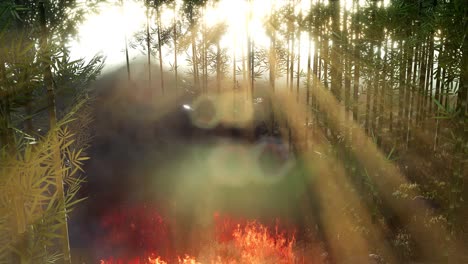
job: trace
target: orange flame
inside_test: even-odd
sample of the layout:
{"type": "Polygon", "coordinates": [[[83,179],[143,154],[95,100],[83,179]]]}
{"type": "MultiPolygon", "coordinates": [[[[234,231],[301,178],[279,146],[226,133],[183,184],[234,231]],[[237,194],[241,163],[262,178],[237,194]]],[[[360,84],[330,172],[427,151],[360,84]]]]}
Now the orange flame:
{"type": "MultiPolygon", "coordinates": [[[[186,254],[182,256],[177,256],[176,260],[178,264],[199,264],[203,263],[218,264],[257,263],[280,263],[285,264],[294,263],[295,257],[293,248],[295,241],[294,235],[286,236],[284,232],[278,232],[278,223],[274,230],[270,229],[257,221],[235,220],[228,217],[221,217],[215,212],[215,236],[206,256],[202,254],[198,258],[186,254]]],[[[145,251],[150,253],[145,255],[145,257],[138,257],[125,260],[122,258],[111,258],[101,260],[99,264],[167,264],[169,262],[156,253],[152,245],[148,245],[150,249],[154,251],[145,251]]],[[[162,216],[156,219],[161,220],[162,216]]],[[[150,240],[145,241],[150,242],[150,240]]]]}

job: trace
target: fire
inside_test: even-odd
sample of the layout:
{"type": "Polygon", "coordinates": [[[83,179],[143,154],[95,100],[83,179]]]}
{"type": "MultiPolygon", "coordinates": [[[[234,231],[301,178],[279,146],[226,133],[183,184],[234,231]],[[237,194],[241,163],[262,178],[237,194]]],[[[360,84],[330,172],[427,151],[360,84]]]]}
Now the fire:
{"type": "MultiPolygon", "coordinates": [[[[175,254],[171,261],[169,256],[163,257],[157,253],[159,249],[152,244],[144,245],[145,250],[136,252],[141,256],[130,258],[126,256],[115,258],[102,259],[99,264],[166,264],[170,263],[187,264],[226,264],[249,263],[278,263],[287,264],[295,262],[294,245],[295,239],[293,234],[288,235],[283,231],[279,231],[278,222],[275,228],[270,228],[263,224],[255,220],[235,220],[227,216],[222,217],[218,214],[214,214],[214,236],[209,246],[197,257],[191,256],[186,254],[180,255],[175,254]]],[[[169,225],[163,222],[163,217],[156,217],[153,211],[151,219],[157,219],[157,223],[164,227],[163,228],[150,225],[151,228],[156,228],[155,232],[149,233],[161,237],[155,240],[147,239],[139,239],[145,243],[158,242],[157,246],[161,246],[161,239],[167,239],[167,229],[169,225]]],[[[137,215],[144,218],[139,221],[133,217],[135,222],[129,222],[127,230],[137,234],[145,234],[139,228],[147,229],[149,227],[138,226],[143,223],[148,224],[146,217],[137,213],[137,215]]],[[[107,225],[128,221],[125,212],[120,212],[120,214],[114,214],[113,217],[123,217],[123,219],[117,219],[113,221],[104,221],[107,225]]],[[[114,242],[123,243],[122,237],[132,237],[127,235],[123,235],[114,242]]],[[[139,211],[129,210],[134,215],[139,211]]],[[[111,233],[111,237],[115,239],[115,234],[111,233]]]]}
{"type": "Polygon", "coordinates": [[[294,238],[288,241],[283,235],[279,234],[271,235],[268,228],[254,221],[248,222],[244,228],[241,228],[239,224],[237,228],[233,233],[233,235],[236,247],[241,251],[241,263],[259,263],[267,261],[271,263],[294,263],[294,255],[293,250],[294,238]]]}

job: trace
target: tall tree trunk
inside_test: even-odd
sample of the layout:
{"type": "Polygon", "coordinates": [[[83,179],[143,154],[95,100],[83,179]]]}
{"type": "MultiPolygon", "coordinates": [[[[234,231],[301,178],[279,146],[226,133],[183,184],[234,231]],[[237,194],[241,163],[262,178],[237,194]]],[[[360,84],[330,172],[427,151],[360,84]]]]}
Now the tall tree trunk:
{"type": "Polygon", "coordinates": [[[216,44],[217,53],[216,54],[216,71],[217,77],[216,75],[217,81],[217,93],[219,94],[221,91],[221,50],[219,40],[218,40],[216,44]]]}
{"type": "MultiPolygon", "coordinates": [[[[127,75],[127,81],[130,82],[131,78],[130,64],[129,59],[128,42],[127,37],[127,33],[125,30],[124,35],[124,42],[125,48],[124,46],[125,52],[126,63],[127,75]]],[[[123,15],[125,11],[124,3],[124,0],[120,0],[122,11],[123,15]]]]}
{"type": "Polygon", "coordinates": [[[434,32],[431,32],[430,36],[429,37],[429,53],[427,71],[427,79],[426,92],[424,104],[424,118],[426,118],[426,115],[429,114],[429,117],[432,113],[432,107],[433,105],[432,100],[433,98],[432,93],[433,89],[434,71],[434,32]]]}
{"type": "Polygon", "coordinates": [[[365,122],[364,126],[366,133],[368,133],[369,134],[371,130],[370,119],[370,106],[371,102],[372,88],[371,89],[372,84],[369,80],[368,82],[366,94],[366,99],[365,118],[365,122]]]}
{"type": "Polygon", "coordinates": [[[249,68],[248,63],[248,58],[246,59],[245,49],[245,45],[241,45],[242,59],[242,88],[244,95],[245,102],[248,98],[248,76],[249,76],[248,72],[250,72],[248,68],[249,68]]]}
{"type": "Polygon", "coordinates": [[[312,51],[312,44],[311,33],[309,33],[309,37],[307,61],[307,68],[306,87],[306,105],[311,105],[310,100],[310,93],[311,83],[310,85],[311,79],[311,75],[312,71],[311,67],[312,57],[311,53],[312,51]]]}
{"type": "MultiPolygon", "coordinates": [[[[235,93],[237,86],[237,78],[236,74],[237,64],[236,59],[237,61],[236,54],[236,49],[234,48],[232,49],[233,53],[233,57],[232,62],[233,68],[232,66],[233,82],[233,93],[235,93]]],[[[234,42],[235,44],[237,39],[235,36],[234,38],[234,42]]],[[[235,48],[235,45],[234,46],[235,48]]]]}
{"type": "Polygon", "coordinates": [[[148,74],[148,91],[150,91],[152,92],[151,88],[152,82],[151,63],[151,47],[150,42],[151,44],[150,31],[150,14],[149,1],[147,1],[146,4],[146,34],[147,54],[148,74]]]}
{"type": "Polygon", "coordinates": [[[251,39],[251,77],[250,92],[250,96],[251,100],[253,100],[255,91],[254,81],[255,81],[255,44],[254,39],[251,39]]]}
{"type": "MultiPolygon", "coordinates": [[[[318,49],[319,42],[318,41],[317,30],[314,30],[314,35],[313,39],[314,41],[313,58],[312,75],[313,73],[312,85],[312,89],[317,89],[317,86],[320,82],[319,74],[318,72],[319,68],[318,66],[319,62],[318,49]]],[[[316,106],[316,100],[314,91],[312,91],[312,93],[311,104],[314,109],[316,106]]]]}
{"type": "MultiPolygon", "coordinates": [[[[202,15],[202,20],[203,18],[202,25],[202,50],[201,54],[202,58],[201,57],[202,63],[201,62],[202,71],[202,90],[207,91],[208,89],[208,60],[207,56],[208,52],[207,40],[206,25],[206,19],[205,15],[202,15]]],[[[205,5],[202,9],[204,14],[206,14],[206,7],[205,5]]]]}
{"type": "Polygon", "coordinates": [[[297,32],[298,44],[297,61],[297,70],[296,87],[296,102],[299,102],[300,81],[300,60],[301,48],[300,50],[301,44],[300,33],[300,29],[298,29],[297,32]]]}
{"type": "Polygon", "coordinates": [[[371,129],[375,135],[378,140],[378,133],[379,135],[378,126],[379,120],[381,117],[378,112],[378,108],[379,104],[378,101],[381,96],[380,96],[379,92],[382,93],[382,91],[379,84],[380,79],[381,57],[381,44],[380,40],[378,40],[377,47],[376,62],[374,70],[374,79],[372,83],[373,83],[373,97],[372,114],[371,129]]]}
{"type": "Polygon", "coordinates": [[[158,30],[157,28],[158,46],[159,61],[161,89],[162,94],[166,93],[165,92],[164,81],[163,69],[162,56],[162,52],[161,33],[161,26],[162,28],[160,8],[159,5],[156,10],[157,14],[157,24],[158,30]]]}
{"type": "Polygon", "coordinates": [[[324,27],[323,28],[323,33],[322,31],[323,40],[321,44],[323,45],[321,49],[322,50],[323,50],[322,62],[323,74],[323,80],[324,86],[327,90],[329,87],[328,79],[328,75],[329,53],[329,46],[328,31],[326,26],[324,27]]]}
{"type": "MultiPolygon", "coordinates": [[[[359,93],[360,71],[360,23],[359,18],[357,15],[354,22],[355,24],[354,30],[355,32],[355,37],[354,58],[353,65],[354,63],[354,68],[353,91],[353,120],[358,123],[358,109],[359,103],[358,99],[359,93]]],[[[359,9],[359,1],[355,0],[354,5],[356,5],[356,9],[359,9]]]]}
{"type": "Polygon", "coordinates": [[[405,80],[406,50],[403,45],[408,45],[402,40],[400,40],[398,46],[399,47],[400,47],[399,53],[398,64],[399,78],[398,89],[398,120],[397,125],[402,135],[402,130],[404,126],[405,115],[404,114],[404,100],[406,96],[405,93],[405,80]]]}
{"type": "Polygon", "coordinates": [[[344,42],[342,48],[342,52],[344,55],[344,91],[345,101],[344,99],[345,107],[345,117],[346,123],[349,119],[350,101],[351,79],[351,58],[349,50],[349,39],[348,34],[349,36],[348,27],[348,11],[344,9],[343,28],[343,38],[344,42]]]}
{"type": "MultiPolygon", "coordinates": [[[[372,80],[367,80],[366,102],[365,115],[365,131],[369,134],[371,134],[372,126],[371,121],[372,121],[370,117],[371,112],[371,99],[373,95],[373,84],[372,80]]],[[[372,43],[370,49],[372,52],[372,58],[374,57],[373,52],[374,46],[372,41],[372,43]]]]}
{"type": "MultiPolygon", "coordinates": [[[[440,61],[437,61],[437,68],[435,76],[436,80],[435,91],[434,100],[435,100],[441,104],[442,104],[443,83],[442,74],[443,69],[441,66],[440,61]]],[[[440,111],[440,109],[437,105],[435,110],[436,122],[436,127],[434,133],[434,145],[433,150],[436,151],[438,146],[439,128],[440,128],[439,119],[440,111]]],[[[440,41],[441,50],[439,52],[439,56],[443,53],[444,41],[442,37],[439,41],[440,41]]],[[[435,104],[433,103],[431,102],[431,104],[435,104]]]]}
{"type": "MultiPolygon", "coordinates": [[[[288,34],[286,38],[287,44],[286,65],[286,88],[290,87],[289,86],[289,76],[290,66],[289,68],[290,62],[289,64],[290,58],[290,38],[289,34],[288,34]]],[[[287,31],[289,32],[289,30],[287,31]]]]}
{"type": "Polygon", "coordinates": [[[275,92],[276,68],[277,63],[276,48],[276,29],[273,29],[272,36],[270,43],[269,61],[270,66],[269,75],[269,82],[271,94],[275,92]]]}
{"type": "Polygon", "coordinates": [[[332,34],[331,34],[333,42],[331,52],[331,63],[330,67],[331,75],[331,90],[334,96],[341,102],[342,77],[342,70],[341,59],[340,59],[342,55],[340,51],[341,45],[340,41],[341,36],[340,27],[340,0],[331,0],[330,2],[332,25],[332,34]]]}
{"type": "Polygon", "coordinates": [[[129,61],[128,44],[126,32],[124,35],[125,49],[126,64],[127,74],[127,80],[130,81],[131,79],[130,63],[129,61]]]}
{"type": "Polygon", "coordinates": [[[405,127],[406,125],[405,136],[405,146],[408,150],[411,137],[412,123],[412,114],[414,106],[414,101],[416,89],[415,90],[416,75],[415,73],[417,68],[418,46],[415,49],[411,48],[411,53],[408,54],[407,68],[406,87],[407,90],[406,95],[405,102],[406,122],[405,127]],[[414,60],[413,58],[414,55],[414,60]],[[414,66],[414,71],[413,69],[414,66]]]}
{"type": "Polygon", "coordinates": [[[247,37],[247,84],[247,100],[249,104],[252,103],[252,98],[253,94],[250,92],[252,91],[251,84],[251,79],[252,81],[254,77],[252,73],[253,73],[253,67],[252,58],[253,60],[252,53],[253,55],[252,50],[251,40],[250,31],[247,31],[248,36],[247,37]]]}
{"type": "MultiPolygon", "coordinates": [[[[276,52],[276,28],[272,28],[272,36],[270,44],[269,60],[270,68],[269,73],[270,97],[271,98],[273,98],[275,92],[276,74],[277,57],[276,52]]],[[[275,134],[274,133],[275,127],[275,117],[273,101],[270,99],[270,127],[271,135],[275,134]]]]}
{"type": "Polygon", "coordinates": [[[407,141],[408,137],[408,132],[409,128],[408,124],[409,120],[410,106],[410,101],[412,93],[411,90],[412,84],[411,84],[412,60],[414,48],[408,46],[411,45],[407,42],[406,41],[405,55],[406,67],[405,65],[406,72],[404,81],[406,81],[404,85],[405,89],[404,109],[403,130],[403,134],[406,141],[407,141]]]}
{"type": "Polygon", "coordinates": [[[5,146],[9,153],[13,154],[14,144],[14,138],[13,131],[11,128],[11,118],[10,97],[11,89],[7,83],[7,79],[5,63],[1,57],[0,59],[0,78],[4,83],[5,90],[2,92],[0,108],[0,119],[1,123],[0,132],[0,148],[5,146]]]}
{"type": "Polygon", "coordinates": [[[292,35],[291,44],[291,51],[290,68],[289,75],[290,73],[289,79],[290,77],[289,86],[290,84],[289,89],[290,93],[292,93],[294,84],[294,69],[295,53],[294,48],[295,50],[295,37],[296,39],[295,33],[295,29],[294,24],[292,24],[291,29],[291,37],[292,35]]]}
{"type": "Polygon", "coordinates": [[[176,1],[174,1],[173,14],[174,15],[173,20],[174,27],[173,31],[174,45],[174,62],[175,82],[175,92],[177,95],[178,91],[178,74],[177,55],[177,48],[178,50],[177,43],[177,38],[178,40],[177,31],[177,25],[178,27],[176,9],[177,5],[176,1]]]}
{"type": "MultiPolygon", "coordinates": [[[[387,87],[386,79],[387,71],[387,61],[388,55],[387,40],[384,36],[384,57],[382,62],[383,66],[382,67],[382,71],[379,75],[377,80],[380,81],[381,91],[380,95],[379,110],[377,128],[377,145],[381,147],[382,141],[382,129],[384,124],[385,118],[384,105],[385,107],[385,99],[387,91],[386,87],[387,87]]],[[[380,60],[380,51],[381,47],[379,47],[379,48],[378,56],[380,60]]],[[[389,112],[393,111],[389,108],[389,112]]]]}
{"type": "MultiPolygon", "coordinates": [[[[254,38],[252,38],[252,31],[249,27],[248,32],[248,44],[250,48],[250,54],[249,52],[250,62],[250,77],[249,82],[250,80],[249,100],[249,104],[253,103],[254,94],[254,90],[255,70],[255,49],[254,38]]],[[[249,24],[252,19],[253,13],[254,12],[253,7],[253,2],[252,0],[248,1],[250,2],[248,20],[249,24]]]]}
{"type": "MultiPolygon", "coordinates": [[[[394,105],[393,107],[394,101],[393,103],[394,97],[394,85],[395,69],[394,67],[390,67],[389,82],[388,87],[387,85],[389,97],[388,103],[389,102],[388,106],[389,110],[389,132],[393,132],[393,111],[394,105]]],[[[388,65],[390,65],[391,66],[394,61],[395,54],[394,49],[394,41],[390,40],[390,48],[389,53],[390,51],[388,65]]],[[[387,38],[391,39],[391,35],[387,38]]],[[[385,78],[384,81],[386,82],[385,78]]]]}
{"type": "Polygon", "coordinates": [[[427,51],[427,45],[423,45],[423,50],[419,62],[420,66],[419,71],[420,72],[419,77],[419,82],[418,86],[419,90],[419,96],[417,96],[417,105],[416,116],[416,120],[418,127],[423,121],[423,112],[425,111],[423,108],[424,103],[425,99],[426,81],[426,71],[427,51]]]}
{"type": "Polygon", "coordinates": [[[457,102],[456,109],[460,112],[460,116],[463,123],[464,121],[463,127],[465,127],[465,137],[468,130],[466,128],[466,120],[468,116],[468,36],[464,36],[464,42],[462,48],[462,58],[461,62],[460,81],[459,87],[457,95],[457,102]]]}
{"type": "Polygon", "coordinates": [[[417,108],[416,99],[420,98],[420,95],[418,95],[418,81],[417,79],[418,75],[418,71],[421,67],[421,62],[419,58],[422,56],[422,50],[423,48],[421,43],[417,43],[414,56],[413,63],[412,77],[410,80],[411,97],[408,115],[408,122],[407,135],[406,146],[408,149],[412,139],[412,135],[413,127],[416,123],[417,113],[417,108]]]}
{"type": "Polygon", "coordinates": [[[316,133],[316,127],[318,127],[318,116],[317,109],[318,107],[316,95],[316,89],[319,89],[320,85],[320,72],[319,74],[320,69],[319,62],[320,64],[319,49],[319,36],[320,30],[317,25],[318,20],[317,16],[314,21],[313,37],[314,43],[313,54],[312,83],[311,92],[312,96],[311,101],[311,106],[312,116],[314,119],[314,125],[312,133],[316,133]]]}
{"type": "Polygon", "coordinates": [[[308,149],[309,141],[309,122],[310,113],[312,112],[311,105],[310,91],[311,87],[311,75],[312,71],[311,67],[312,55],[311,57],[312,47],[311,28],[309,28],[308,48],[307,59],[307,67],[306,88],[306,104],[307,108],[306,115],[306,146],[305,144],[306,149],[308,149]]]}
{"type": "Polygon", "coordinates": [[[53,172],[55,175],[57,200],[61,208],[60,212],[63,223],[61,223],[60,234],[63,258],[64,258],[64,263],[71,264],[70,246],[69,241],[67,213],[65,207],[65,196],[64,191],[62,170],[61,166],[60,147],[58,141],[58,136],[55,131],[57,122],[54,87],[54,82],[53,82],[50,62],[50,52],[48,49],[48,31],[46,19],[44,1],[39,1],[39,16],[41,28],[41,51],[44,63],[44,82],[47,89],[48,105],[50,132],[54,141],[54,154],[53,152],[54,166],[53,172]]]}
{"type": "Polygon", "coordinates": [[[196,34],[195,26],[195,22],[193,16],[193,7],[190,11],[189,16],[191,37],[192,55],[192,59],[194,79],[194,84],[195,90],[201,89],[200,88],[199,82],[198,65],[197,52],[196,43],[196,39],[195,32],[196,34]]]}
{"type": "MultiPolygon", "coordinates": [[[[445,88],[442,93],[443,99],[443,104],[446,110],[449,106],[449,102],[450,92],[451,91],[450,84],[452,83],[445,83],[447,84],[443,84],[444,89],[445,88]]],[[[447,76],[447,69],[444,68],[443,71],[442,79],[443,81],[446,80],[447,76]]]]}

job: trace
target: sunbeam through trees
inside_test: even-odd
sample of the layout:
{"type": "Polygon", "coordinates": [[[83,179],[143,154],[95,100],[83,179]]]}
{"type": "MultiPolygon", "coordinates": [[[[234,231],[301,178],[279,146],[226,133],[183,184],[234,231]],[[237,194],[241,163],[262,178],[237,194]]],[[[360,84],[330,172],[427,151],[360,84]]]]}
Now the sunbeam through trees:
{"type": "Polygon", "coordinates": [[[468,263],[468,192],[466,188],[468,152],[468,5],[461,0],[76,0],[7,0],[0,2],[0,263],[217,263],[468,263]]]}

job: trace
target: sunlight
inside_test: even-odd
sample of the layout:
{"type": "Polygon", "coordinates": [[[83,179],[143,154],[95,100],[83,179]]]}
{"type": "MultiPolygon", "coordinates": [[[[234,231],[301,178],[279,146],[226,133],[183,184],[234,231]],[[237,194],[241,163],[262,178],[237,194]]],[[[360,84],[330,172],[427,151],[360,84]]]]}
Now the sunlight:
{"type": "Polygon", "coordinates": [[[140,29],[142,25],[146,23],[145,12],[145,8],[139,3],[132,1],[125,1],[123,10],[116,1],[112,4],[100,4],[101,13],[90,16],[80,28],[79,39],[74,45],[73,53],[76,53],[78,57],[84,54],[93,54],[103,52],[107,57],[106,61],[108,65],[114,65],[121,62],[121,53],[124,49],[124,38],[122,30],[129,36],[133,33],[140,29]]]}
{"type": "Polygon", "coordinates": [[[255,36],[255,45],[258,47],[267,48],[270,44],[270,40],[266,34],[264,26],[266,20],[271,12],[284,5],[283,1],[264,0],[260,1],[254,1],[250,4],[242,1],[236,1],[222,0],[217,5],[212,8],[208,9],[206,14],[207,24],[209,26],[224,22],[228,27],[228,31],[221,40],[221,46],[233,50],[238,54],[242,54],[242,47],[247,45],[246,39],[241,38],[247,30],[251,36],[255,36]]]}

